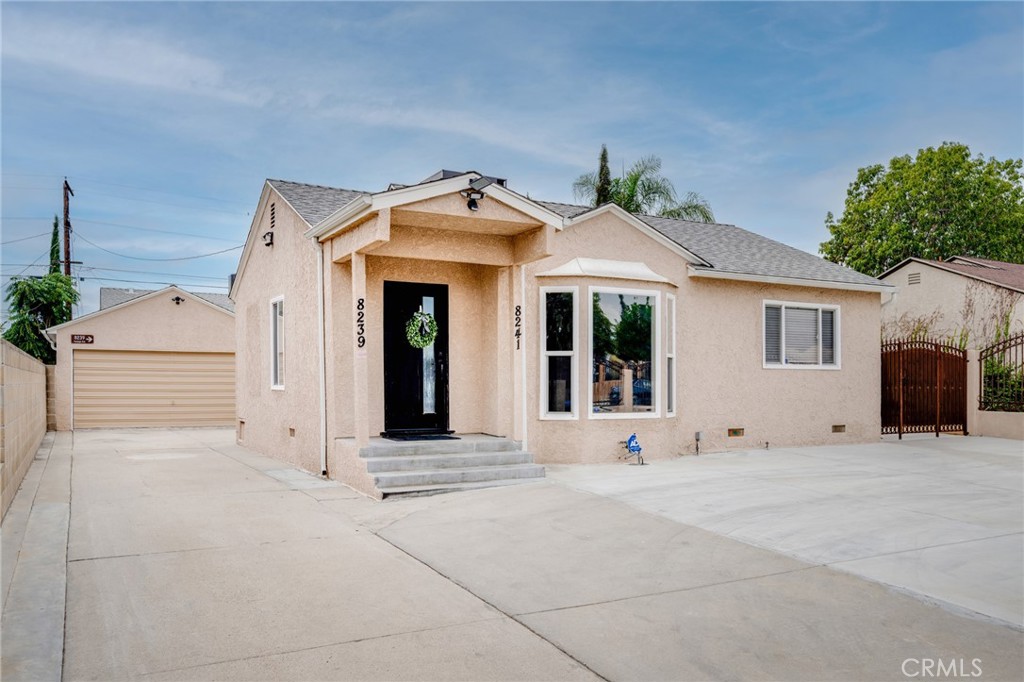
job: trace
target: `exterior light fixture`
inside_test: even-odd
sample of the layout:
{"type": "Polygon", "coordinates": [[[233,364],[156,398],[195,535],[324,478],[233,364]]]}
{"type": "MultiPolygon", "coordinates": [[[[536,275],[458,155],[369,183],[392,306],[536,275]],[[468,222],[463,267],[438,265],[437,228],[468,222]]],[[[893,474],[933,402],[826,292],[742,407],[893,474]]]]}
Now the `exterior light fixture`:
{"type": "Polygon", "coordinates": [[[467,199],[467,208],[472,211],[476,211],[479,210],[479,206],[478,202],[485,198],[486,195],[480,191],[462,191],[461,195],[467,199]]]}
{"type": "Polygon", "coordinates": [[[175,305],[179,305],[185,301],[184,297],[176,296],[171,299],[175,304],[175,305]]]}
{"type": "Polygon", "coordinates": [[[268,247],[273,245],[273,238],[274,236],[273,231],[268,231],[262,235],[263,243],[268,247]]]}
{"type": "Polygon", "coordinates": [[[482,176],[473,180],[469,184],[469,189],[461,191],[460,194],[467,199],[467,208],[472,211],[479,210],[479,202],[487,196],[482,190],[494,182],[494,180],[482,176]]]}

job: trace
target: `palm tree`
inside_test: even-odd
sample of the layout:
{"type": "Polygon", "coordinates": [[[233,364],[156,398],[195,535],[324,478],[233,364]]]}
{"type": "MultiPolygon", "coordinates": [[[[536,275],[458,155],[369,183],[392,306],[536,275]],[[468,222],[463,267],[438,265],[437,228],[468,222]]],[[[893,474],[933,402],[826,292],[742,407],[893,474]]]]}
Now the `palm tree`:
{"type": "MultiPolygon", "coordinates": [[[[680,201],[677,197],[673,184],[660,173],[662,163],[659,157],[651,155],[640,159],[620,177],[611,180],[610,201],[618,205],[628,212],[636,214],[650,214],[699,222],[714,222],[714,217],[710,204],[698,193],[688,191],[680,201]]],[[[574,194],[578,200],[583,200],[596,206],[604,202],[599,202],[600,173],[581,174],[573,184],[574,194]]],[[[602,154],[606,153],[603,146],[602,154]]]]}

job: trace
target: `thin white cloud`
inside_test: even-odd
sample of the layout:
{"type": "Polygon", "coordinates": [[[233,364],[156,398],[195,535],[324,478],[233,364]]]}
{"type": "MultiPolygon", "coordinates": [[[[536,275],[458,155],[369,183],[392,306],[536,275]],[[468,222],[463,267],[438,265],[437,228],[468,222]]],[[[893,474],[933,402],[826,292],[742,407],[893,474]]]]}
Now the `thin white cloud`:
{"type": "Polygon", "coordinates": [[[39,66],[68,71],[82,77],[127,85],[211,98],[237,104],[258,105],[266,101],[266,94],[257,90],[231,87],[223,65],[212,59],[194,54],[154,32],[135,28],[128,33],[114,26],[95,23],[76,23],[72,25],[48,16],[19,12],[6,17],[2,53],[4,60],[15,60],[39,66]]]}

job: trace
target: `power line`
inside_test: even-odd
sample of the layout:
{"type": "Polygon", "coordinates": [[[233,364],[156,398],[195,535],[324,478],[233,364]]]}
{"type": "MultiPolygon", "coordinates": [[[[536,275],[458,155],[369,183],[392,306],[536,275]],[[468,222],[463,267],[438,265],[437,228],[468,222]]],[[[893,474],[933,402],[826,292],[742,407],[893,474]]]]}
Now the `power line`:
{"type": "Polygon", "coordinates": [[[237,216],[242,213],[239,211],[231,211],[210,207],[194,206],[190,206],[178,203],[173,203],[151,199],[135,197],[130,197],[113,194],[109,194],[100,192],[90,191],[90,196],[98,196],[138,202],[149,203],[196,211],[209,211],[227,214],[237,216]]]}
{"type": "Polygon", "coordinates": [[[129,259],[147,261],[164,262],[190,260],[213,256],[243,248],[244,244],[210,253],[184,257],[176,258],[150,258],[126,255],[111,251],[95,243],[81,235],[79,232],[75,235],[94,247],[112,255],[129,259]]]}
{"type": "Polygon", "coordinates": [[[183,277],[201,279],[206,279],[220,281],[226,278],[223,277],[196,275],[181,273],[158,272],[146,270],[137,270],[127,269],[109,268],[94,266],[82,266],[79,270],[87,270],[109,272],[119,272],[158,275],[173,277],[183,277]]]}
{"type": "Polygon", "coordinates": [[[135,225],[125,225],[115,222],[104,222],[101,220],[88,220],[79,217],[78,222],[87,222],[94,225],[109,225],[112,227],[123,227],[126,229],[136,229],[145,232],[160,232],[166,235],[176,235],[180,237],[192,237],[203,240],[212,240],[216,242],[235,242],[223,237],[211,237],[207,235],[195,235],[189,232],[178,232],[171,229],[161,229],[158,227],[139,227],[135,225]]]}
{"type": "Polygon", "coordinates": [[[51,231],[38,234],[34,235],[17,239],[15,239],[3,242],[0,242],[0,245],[6,245],[28,240],[37,238],[43,236],[51,235],[51,231]]]}
{"type": "MultiPolygon", "coordinates": [[[[157,228],[151,228],[115,223],[77,218],[77,222],[109,226],[141,231],[154,232],[212,240],[233,242],[235,239],[188,233],[170,230],[164,230],[157,228]]],[[[47,218],[41,217],[17,216],[5,216],[0,219],[9,221],[16,220],[47,220],[47,218]]]]}
{"type": "MultiPolygon", "coordinates": [[[[162,194],[173,196],[219,202],[239,206],[245,205],[243,203],[216,197],[188,194],[158,189],[119,184],[80,176],[73,175],[67,177],[79,183],[83,182],[87,183],[162,194]]],[[[49,178],[60,178],[65,176],[48,174],[39,174],[4,172],[2,176],[49,178]]],[[[29,189],[43,189],[45,188],[31,187],[29,189]]],[[[8,187],[14,190],[18,187],[8,187]]]]}
{"type": "Polygon", "coordinates": [[[45,252],[39,255],[33,262],[28,265],[16,275],[13,277],[20,277],[26,271],[30,268],[36,265],[47,253],[45,252]]]}
{"type": "Polygon", "coordinates": [[[243,205],[242,203],[221,198],[198,195],[193,195],[167,191],[159,189],[145,188],[84,178],[80,176],[70,176],[78,182],[83,182],[140,191],[150,192],[180,197],[212,201],[239,206],[243,205]]]}
{"type": "MultiPolygon", "coordinates": [[[[82,277],[82,280],[108,281],[111,282],[135,283],[154,284],[158,284],[167,286],[179,284],[175,282],[144,280],[136,280],[100,277],[82,277]]],[[[189,284],[185,286],[201,286],[209,288],[228,289],[228,286],[224,285],[197,285],[189,284]]]]}

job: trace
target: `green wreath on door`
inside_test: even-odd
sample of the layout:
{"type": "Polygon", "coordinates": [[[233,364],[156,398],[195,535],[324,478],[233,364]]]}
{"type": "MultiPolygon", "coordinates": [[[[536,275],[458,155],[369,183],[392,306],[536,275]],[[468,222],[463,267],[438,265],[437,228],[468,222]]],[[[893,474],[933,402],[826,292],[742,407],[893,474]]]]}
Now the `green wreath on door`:
{"type": "Polygon", "coordinates": [[[423,349],[433,344],[438,333],[438,325],[432,314],[421,311],[416,311],[406,325],[406,336],[409,343],[413,348],[423,349]]]}

